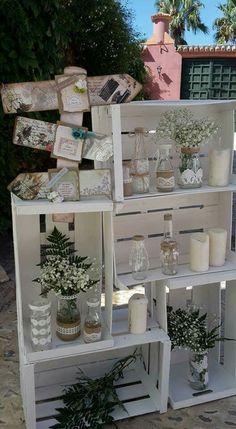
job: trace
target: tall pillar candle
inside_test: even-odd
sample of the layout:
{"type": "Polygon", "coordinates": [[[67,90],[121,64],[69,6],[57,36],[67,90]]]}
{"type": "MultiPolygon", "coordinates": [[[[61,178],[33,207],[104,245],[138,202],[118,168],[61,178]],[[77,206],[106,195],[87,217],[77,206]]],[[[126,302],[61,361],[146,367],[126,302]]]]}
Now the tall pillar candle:
{"type": "Polygon", "coordinates": [[[212,149],[209,154],[209,179],[208,181],[210,186],[227,186],[229,182],[230,165],[231,155],[231,150],[228,148],[224,149],[220,149],[216,148],[218,149],[212,149]]]}
{"type": "Polygon", "coordinates": [[[209,238],[209,262],[211,266],[223,266],[225,262],[226,255],[227,235],[227,230],[220,228],[213,228],[208,230],[209,238]]]}
{"type": "Polygon", "coordinates": [[[136,293],[129,299],[128,308],[128,317],[129,331],[133,334],[141,334],[145,332],[146,331],[147,323],[147,310],[148,300],[146,296],[145,295],[136,293]]]}
{"type": "Polygon", "coordinates": [[[204,233],[195,233],[190,236],[190,268],[192,271],[199,272],[203,272],[208,270],[209,268],[209,238],[208,234],[204,233]]]}

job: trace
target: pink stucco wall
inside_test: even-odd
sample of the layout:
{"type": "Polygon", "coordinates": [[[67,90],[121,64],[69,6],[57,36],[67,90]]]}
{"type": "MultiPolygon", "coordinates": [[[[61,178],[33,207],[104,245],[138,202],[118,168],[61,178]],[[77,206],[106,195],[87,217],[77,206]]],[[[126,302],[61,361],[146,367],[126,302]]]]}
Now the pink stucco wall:
{"type": "Polygon", "coordinates": [[[174,44],[157,44],[153,45],[147,45],[142,54],[142,59],[144,62],[150,76],[148,82],[144,88],[150,95],[151,99],[162,100],[176,100],[180,99],[181,74],[182,68],[182,57],[176,50],[174,44]],[[157,70],[157,66],[162,66],[160,75],[157,70]]]}

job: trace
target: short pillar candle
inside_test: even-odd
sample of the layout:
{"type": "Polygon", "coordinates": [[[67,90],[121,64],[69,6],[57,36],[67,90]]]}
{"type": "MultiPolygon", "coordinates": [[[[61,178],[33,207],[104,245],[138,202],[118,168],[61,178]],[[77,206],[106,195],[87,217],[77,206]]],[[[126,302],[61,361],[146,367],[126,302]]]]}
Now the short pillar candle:
{"type": "Polygon", "coordinates": [[[209,268],[209,238],[208,234],[204,233],[195,233],[190,236],[190,268],[192,271],[199,272],[203,272],[208,270],[209,268]]]}
{"type": "Polygon", "coordinates": [[[227,234],[227,230],[220,228],[213,228],[208,230],[209,238],[209,262],[211,266],[223,266],[225,262],[226,254],[227,234]]]}
{"type": "Polygon", "coordinates": [[[145,332],[146,331],[147,323],[147,310],[148,300],[146,296],[142,294],[136,293],[129,299],[128,308],[128,317],[129,329],[130,333],[135,334],[141,334],[145,332]]]}
{"type": "Polygon", "coordinates": [[[210,186],[227,186],[229,182],[230,162],[231,156],[231,152],[229,148],[225,148],[227,149],[212,149],[209,154],[209,180],[208,182],[210,186]]]}

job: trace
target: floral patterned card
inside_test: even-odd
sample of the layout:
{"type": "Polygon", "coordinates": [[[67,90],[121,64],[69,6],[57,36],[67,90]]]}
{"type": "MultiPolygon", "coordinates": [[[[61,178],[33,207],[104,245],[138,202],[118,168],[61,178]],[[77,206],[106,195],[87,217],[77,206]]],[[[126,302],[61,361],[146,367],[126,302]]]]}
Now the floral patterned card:
{"type": "Polygon", "coordinates": [[[17,117],[15,123],[14,131],[13,136],[13,143],[18,145],[51,152],[53,147],[56,133],[57,125],[43,121],[28,118],[24,117],[17,117]]]}
{"type": "Polygon", "coordinates": [[[62,125],[58,125],[57,127],[55,141],[53,149],[53,155],[57,157],[64,158],[75,161],[81,161],[83,144],[84,142],[85,131],[81,128],[74,128],[62,125]]]}
{"type": "Polygon", "coordinates": [[[111,173],[110,169],[97,169],[93,170],[81,170],[79,174],[80,178],[80,196],[101,196],[103,195],[111,198],[112,194],[111,173]]]}
{"type": "Polygon", "coordinates": [[[31,200],[46,197],[42,193],[42,191],[46,186],[48,182],[48,173],[21,173],[8,185],[7,189],[22,200],[31,200]]]}
{"type": "Polygon", "coordinates": [[[82,157],[87,159],[99,161],[104,162],[111,158],[113,154],[113,145],[112,136],[110,136],[98,133],[91,132],[87,132],[86,138],[84,142],[83,148],[83,152],[82,157]]]}
{"type": "Polygon", "coordinates": [[[55,77],[58,97],[59,109],[60,113],[67,112],[82,112],[90,110],[90,106],[88,94],[87,82],[87,78],[86,74],[68,75],[60,75],[55,77]]]}
{"type": "MultiPolygon", "coordinates": [[[[79,184],[79,173],[78,169],[69,169],[67,173],[65,174],[52,186],[51,190],[56,191],[64,198],[64,201],[77,201],[80,199],[79,184]]],[[[59,169],[50,169],[48,170],[49,176],[49,180],[50,180],[61,170],[59,169]]]]}
{"type": "Polygon", "coordinates": [[[2,101],[3,105],[4,113],[17,113],[39,111],[51,110],[58,109],[58,103],[56,89],[56,85],[55,81],[39,81],[35,82],[28,82],[7,84],[3,84],[1,90],[2,101]]]}

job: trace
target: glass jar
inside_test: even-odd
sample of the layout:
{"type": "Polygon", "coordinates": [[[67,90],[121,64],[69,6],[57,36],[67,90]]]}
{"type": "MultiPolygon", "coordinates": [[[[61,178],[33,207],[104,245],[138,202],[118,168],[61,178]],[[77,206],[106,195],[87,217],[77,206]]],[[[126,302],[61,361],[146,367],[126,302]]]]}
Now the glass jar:
{"type": "Polygon", "coordinates": [[[45,298],[41,298],[36,300],[29,304],[30,313],[31,333],[31,339],[32,347],[34,351],[40,351],[50,349],[52,340],[51,333],[51,303],[45,298]]]}
{"type": "Polygon", "coordinates": [[[187,147],[185,148],[181,148],[180,158],[179,175],[179,179],[178,183],[181,188],[197,188],[202,186],[203,175],[203,171],[201,167],[199,152],[200,148],[196,147],[187,147]]]}
{"type": "Polygon", "coordinates": [[[147,272],[149,268],[149,260],[147,250],[146,251],[144,236],[140,235],[137,235],[132,238],[132,247],[129,260],[129,265],[131,266],[132,270],[132,275],[134,279],[139,280],[144,280],[147,276],[147,272]]]}
{"type": "Polygon", "coordinates": [[[80,324],[81,320],[78,302],[78,296],[58,296],[57,306],[56,327],[56,331],[57,335],[61,340],[66,341],[71,341],[76,339],[80,334],[80,324]]]}
{"type": "Polygon", "coordinates": [[[209,379],[208,372],[208,355],[207,351],[199,352],[198,353],[190,351],[189,364],[189,373],[188,380],[190,385],[192,389],[197,390],[205,390],[207,387],[209,379]]]}
{"type": "Polygon", "coordinates": [[[177,241],[174,239],[172,219],[172,214],[164,214],[164,236],[161,242],[161,252],[160,256],[162,269],[162,273],[166,275],[173,275],[177,274],[178,268],[178,264],[179,250],[177,241]]]}
{"type": "Polygon", "coordinates": [[[145,131],[144,128],[135,128],[134,132],[135,134],[135,148],[132,159],[132,164],[131,173],[133,181],[132,180],[133,193],[137,193],[140,194],[149,192],[150,175],[149,174],[149,162],[146,150],[144,138],[145,131]]]}
{"type": "Polygon", "coordinates": [[[158,152],[159,152],[159,157],[156,174],[157,179],[156,184],[158,191],[163,192],[170,192],[174,190],[175,186],[175,181],[174,170],[170,160],[170,155],[171,147],[173,147],[169,144],[162,144],[164,145],[160,145],[158,152]]]}
{"type": "Polygon", "coordinates": [[[133,193],[133,187],[132,182],[133,182],[131,174],[131,162],[129,161],[124,161],[123,164],[123,186],[124,196],[131,196],[133,193]]]}
{"type": "Polygon", "coordinates": [[[87,314],[84,321],[84,341],[87,343],[95,342],[101,340],[102,327],[101,326],[101,316],[100,301],[96,298],[90,298],[87,302],[87,314]]]}

